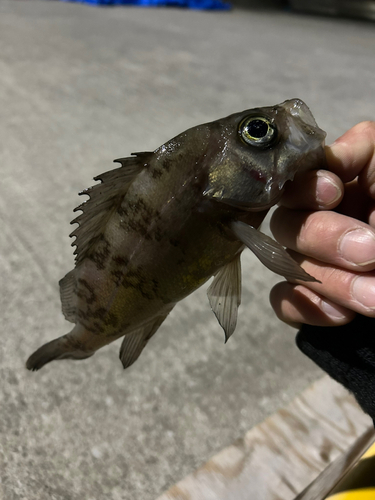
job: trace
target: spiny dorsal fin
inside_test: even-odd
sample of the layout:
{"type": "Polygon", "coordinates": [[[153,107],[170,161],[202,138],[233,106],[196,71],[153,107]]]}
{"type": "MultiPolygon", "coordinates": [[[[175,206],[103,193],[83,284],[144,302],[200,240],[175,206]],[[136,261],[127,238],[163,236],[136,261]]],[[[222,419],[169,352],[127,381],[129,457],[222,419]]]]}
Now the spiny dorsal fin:
{"type": "Polygon", "coordinates": [[[240,255],[237,255],[234,260],[219,269],[207,291],[209,302],[212,310],[225,333],[225,343],[233,333],[236,327],[237,319],[237,314],[238,308],[241,302],[241,270],[240,255]]]}
{"type": "Polygon", "coordinates": [[[77,207],[74,211],[82,210],[82,213],[71,222],[80,224],[70,235],[77,237],[71,246],[76,246],[75,254],[77,264],[85,258],[89,250],[100,238],[104,230],[106,224],[113,213],[121,203],[129,187],[135,178],[148,164],[153,154],[152,152],[145,152],[143,153],[132,153],[135,156],[113,160],[116,162],[121,163],[121,167],[99,175],[94,178],[95,181],[101,181],[101,183],[95,185],[79,193],[81,195],[88,195],[89,199],[77,207]]]}

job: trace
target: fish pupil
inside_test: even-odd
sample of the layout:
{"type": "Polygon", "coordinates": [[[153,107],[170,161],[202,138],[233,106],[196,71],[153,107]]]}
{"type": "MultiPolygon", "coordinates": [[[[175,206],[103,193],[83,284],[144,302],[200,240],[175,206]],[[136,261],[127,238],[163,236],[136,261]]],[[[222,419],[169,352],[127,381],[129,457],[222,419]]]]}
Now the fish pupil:
{"type": "Polygon", "coordinates": [[[268,131],[268,124],[262,120],[256,119],[251,121],[248,125],[248,131],[249,135],[257,139],[258,139],[262,138],[266,136],[268,131]]]}

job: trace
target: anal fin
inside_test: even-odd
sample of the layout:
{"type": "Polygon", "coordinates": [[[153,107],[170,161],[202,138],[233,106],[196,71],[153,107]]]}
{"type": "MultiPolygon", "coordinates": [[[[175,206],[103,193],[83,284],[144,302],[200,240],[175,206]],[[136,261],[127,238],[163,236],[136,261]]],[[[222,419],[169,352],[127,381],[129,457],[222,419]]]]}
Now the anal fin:
{"type": "Polygon", "coordinates": [[[174,306],[168,308],[167,312],[154,318],[140,327],[125,335],[120,350],[120,354],[119,356],[124,368],[125,369],[132,365],[138,358],[149,340],[156,332],[174,306]]]}

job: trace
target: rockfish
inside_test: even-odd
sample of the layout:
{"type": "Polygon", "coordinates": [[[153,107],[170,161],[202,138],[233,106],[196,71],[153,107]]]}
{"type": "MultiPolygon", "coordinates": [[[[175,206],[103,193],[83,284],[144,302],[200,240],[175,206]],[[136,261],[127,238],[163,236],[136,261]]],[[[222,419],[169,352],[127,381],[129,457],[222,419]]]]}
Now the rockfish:
{"type": "Polygon", "coordinates": [[[37,370],[50,361],[64,359],[83,359],[91,356],[100,348],[119,338],[124,337],[119,354],[125,369],[134,362],[176,304],[214,276],[208,291],[210,305],[224,331],[226,341],[235,330],[241,295],[241,279],[240,256],[245,246],[251,249],[265,266],[289,280],[314,281],[288,254],[281,245],[257,230],[268,210],[281,199],[286,182],[293,180],[297,172],[319,167],[324,161],[324,132],[317,125],[308,107],[300,99],[292,99],[278,105],[247,110],[185,131],[152,152],[133,153],[131,157],[114,160],[122,166],[93,178],[100,183],[79,193],[90,196],[88,200],[75,209],[83,212],[71,222],[80,225],[73,231],[76,259],[75,268],[60,281],[62,309],[66,319],[75,324],[71,332],[40,347],[27,361],[27,369],[37,370]]]}

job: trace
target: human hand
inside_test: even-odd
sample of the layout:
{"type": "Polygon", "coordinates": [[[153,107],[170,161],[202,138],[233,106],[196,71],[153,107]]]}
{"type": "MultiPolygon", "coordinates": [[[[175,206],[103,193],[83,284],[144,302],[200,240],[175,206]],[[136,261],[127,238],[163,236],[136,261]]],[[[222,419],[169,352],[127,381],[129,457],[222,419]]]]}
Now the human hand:
{"type": "Polygon", "coordinates": [[[329,170],[309,171],[291,184],[282,199],[282,206],[278,207],[271,218],[271,229],[276,239],[291,250],[291,254],[307,272],[322,283],[307,282],[302,285],[282,282],[273,287],[270,296],[271,305],[280,319],[297,326],[303,323],[321,326],[335,326],[350,322],[357,312],[375,318],[375,122],[363,122],[352,128],[325,150],[329,170]]]}

